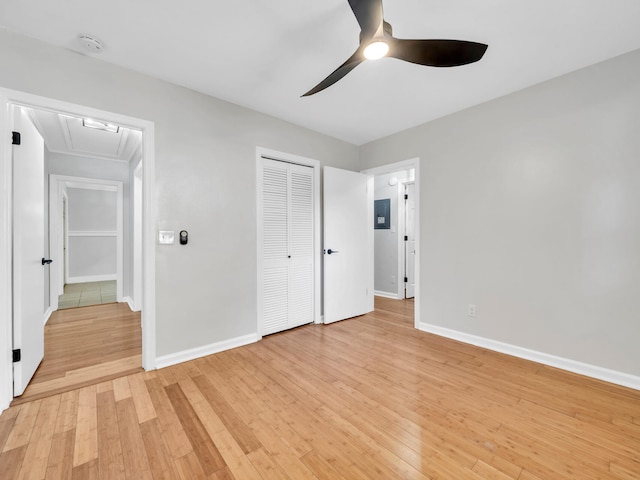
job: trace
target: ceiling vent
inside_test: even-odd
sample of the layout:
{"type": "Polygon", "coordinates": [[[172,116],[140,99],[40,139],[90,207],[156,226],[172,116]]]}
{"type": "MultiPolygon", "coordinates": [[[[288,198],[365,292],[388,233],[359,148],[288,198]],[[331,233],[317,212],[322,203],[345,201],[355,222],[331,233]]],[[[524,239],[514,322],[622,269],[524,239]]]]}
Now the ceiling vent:
{"type": "Polygon", "coordinates": [[[98,54],[102,53],[104,47],[102,42],[94,36],[85,34],[80,34],[78,40],[82,48],[87,52],[93,54],[98,54]]]}

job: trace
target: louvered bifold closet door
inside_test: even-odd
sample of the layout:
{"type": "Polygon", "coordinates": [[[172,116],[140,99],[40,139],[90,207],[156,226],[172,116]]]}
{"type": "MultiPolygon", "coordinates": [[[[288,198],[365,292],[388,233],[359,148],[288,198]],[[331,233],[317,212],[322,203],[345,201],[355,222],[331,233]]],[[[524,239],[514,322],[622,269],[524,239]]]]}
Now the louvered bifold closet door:
{"type": "Polygon", "coordinates": [[[288,165],[278,161],[264,160],[262,177],[263,185],[263,196],[262,200],[263,218],[263,329],[263,335],[277,332],[288,328],[289,290],[289,222],[288,165]]]}
{"type": "Polygon", "coordinates": [[[314,187],[313,168],[266,159],[263,159],[262,181],[263,243],[263,284],[262,288],[263,336],[312,322],[314,307],[314,187]]]}
{"type": "Polygon", "coordinates": [[[296,165],[290,165],[290,245],[289,310],[289,328],[313,322],[314,297],[314,272],[313,268],[314,236],[314,213],[313,168],[296,165]]]}

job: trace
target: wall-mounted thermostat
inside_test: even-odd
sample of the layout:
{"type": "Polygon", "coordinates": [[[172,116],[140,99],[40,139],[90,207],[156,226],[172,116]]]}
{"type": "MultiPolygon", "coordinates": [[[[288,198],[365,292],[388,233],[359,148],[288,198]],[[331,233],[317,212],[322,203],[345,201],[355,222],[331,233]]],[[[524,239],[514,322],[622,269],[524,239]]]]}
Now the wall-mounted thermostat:
{"type": "Polygon", "coordinates": [[[167,245],[174,244],[175,238],[175,232],[173,231],[159,231],[158,238],[159,244],[167,245]]]}

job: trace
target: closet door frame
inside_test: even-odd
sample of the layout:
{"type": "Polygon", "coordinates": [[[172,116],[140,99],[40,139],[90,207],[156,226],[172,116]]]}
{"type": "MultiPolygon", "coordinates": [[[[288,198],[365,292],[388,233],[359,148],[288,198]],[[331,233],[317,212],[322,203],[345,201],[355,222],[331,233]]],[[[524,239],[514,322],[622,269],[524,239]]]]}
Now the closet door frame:
{"type": "Polygon", "coordinates": [[[321,304],[321,269],[322,251],[321,247],[320,196],[320,162],[317,160],[264,148],[256,147],[256,197],[257,253],[257,321],[256,326],[258,338],[262,338],[264,329],[263,321],[264,317],[263,280],[264,271],[263,252],[263,208],[262,204],[263,192],[263,171],[264,159],[277,161],[309,167],[313,168],[313,224],[314,228],[313,241],[314,298],[313,317],[313,323],[322,323],[320,308],[321,304]]]}

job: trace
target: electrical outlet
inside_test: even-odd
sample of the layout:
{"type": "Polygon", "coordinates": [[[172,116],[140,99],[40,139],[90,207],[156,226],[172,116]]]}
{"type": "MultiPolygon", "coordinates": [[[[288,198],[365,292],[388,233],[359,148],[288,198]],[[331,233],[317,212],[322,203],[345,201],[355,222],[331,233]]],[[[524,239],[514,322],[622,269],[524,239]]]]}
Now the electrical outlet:
{"type": "Polygon", "coordinates": [[[468,304],[468,316],[471,317],[476,317],[476,305],[474,304],[468,304]]]}
{"type": "Polygon", "coordinates": [[[396,284],[396,277],[397,276],[393,275],[391,277],[391,284],[394,285],[396,284]]]}

